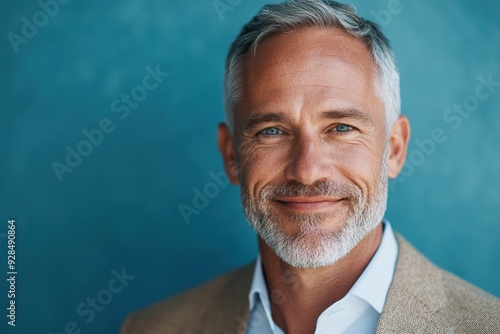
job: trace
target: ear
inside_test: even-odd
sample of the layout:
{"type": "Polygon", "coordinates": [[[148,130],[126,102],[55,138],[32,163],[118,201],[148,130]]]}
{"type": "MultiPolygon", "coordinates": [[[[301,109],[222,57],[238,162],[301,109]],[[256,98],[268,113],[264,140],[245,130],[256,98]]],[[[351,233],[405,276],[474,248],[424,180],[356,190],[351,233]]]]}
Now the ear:
{"type": "Polygon", "coordinates": [[[388,165],[388,176],[393,179],[397,177],[404,165],[406,157],[408,145],[410,137],[410,126],[407,117],[401,115],[394,123],[390,129],[389,140],[388,165]]]}
{"type": "Polygon", "coordinates": [[[235,185],[239,184],[238,173],[238,165],[235,154],[232,139],[231,131],[225,123],[220,123],[218,127],[218,146],[222,156],[224,163],[226,173],[231,183],[235,185]]]}

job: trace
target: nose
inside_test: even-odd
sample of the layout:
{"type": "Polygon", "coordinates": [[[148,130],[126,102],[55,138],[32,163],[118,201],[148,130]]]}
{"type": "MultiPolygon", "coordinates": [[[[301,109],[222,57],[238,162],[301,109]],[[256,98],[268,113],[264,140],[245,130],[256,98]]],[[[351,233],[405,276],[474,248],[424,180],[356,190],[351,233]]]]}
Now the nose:
{"type": "Polygon", "coordinates": [[[285,171],[285,177],[289,180],[295,181],[305,185],[311,185],[318,181],[323,181],[327,180],[331,177],[332,167],[326,144],[318,135],[309,134],[309,135],[304,134],[297,137],[290,150],[290,159],[285,171]]]}

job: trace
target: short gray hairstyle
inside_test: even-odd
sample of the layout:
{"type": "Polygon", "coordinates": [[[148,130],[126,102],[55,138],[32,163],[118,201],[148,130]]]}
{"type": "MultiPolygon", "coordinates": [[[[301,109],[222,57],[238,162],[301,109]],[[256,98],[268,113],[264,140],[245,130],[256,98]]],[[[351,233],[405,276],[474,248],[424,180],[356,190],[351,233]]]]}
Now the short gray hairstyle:
{"type": "Polygon", "coordinates": [[[234,105],[244,92],[240,79],[240,66],[244,56],[250,52],[255,55],[259,42],[274,33],[293,31],[304,27],[339,28],[360,39],[367,45],[378,69],[375,85],[376,94],[384,102],[386,117],[386,130],[390,127],[400,114],[400,99],[399,76],[393,51],[387,39],[376,24],[359,16],[353,6],[327,0],[290,0],[283,3],[264,6],[256,16],[247,24],[243,28],[230,47],[226,61],[224,84],[224,97],[227,121],[232,132],[234,126],[233,121],[234,105]]]}

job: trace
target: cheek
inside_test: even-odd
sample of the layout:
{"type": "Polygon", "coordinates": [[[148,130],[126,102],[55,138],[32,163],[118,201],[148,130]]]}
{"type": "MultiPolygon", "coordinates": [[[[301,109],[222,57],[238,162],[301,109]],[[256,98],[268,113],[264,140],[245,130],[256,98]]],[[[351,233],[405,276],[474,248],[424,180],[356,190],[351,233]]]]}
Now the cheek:
{"type": "Polygon", "coordinates": [[[344,147],[337,147],[337,149],[330,152],[331,160],[336,171],[349,182],[353,183],[360,188],[366,196],[366,192],[372,192],[378,180],[381,169],[381,154],[377,153],[378,148],[370,147],[363,145],[347,145],[344,147]]]}
{"type": "Polygon", "coordinates": [[[284,170],[286,166],[286,158],[288,155],[287,149],[283,147],[250,147],[242,154],[241,165],[241,171],[245,185],[252,194],[256,194],[267,184],[272,183],[283,182],[282,178],[284,174],[284,170]]]}

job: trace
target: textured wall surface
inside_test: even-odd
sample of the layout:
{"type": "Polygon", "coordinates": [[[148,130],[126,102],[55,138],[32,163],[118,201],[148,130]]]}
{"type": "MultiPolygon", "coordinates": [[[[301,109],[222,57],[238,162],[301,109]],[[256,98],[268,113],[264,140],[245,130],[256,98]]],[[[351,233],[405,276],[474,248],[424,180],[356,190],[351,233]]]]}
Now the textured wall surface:
{"type": "MultiPolygon", "coordinates": [[[[79,328],[84,333],[115,333],[126,313],[169,296],[252,260],[256,254],[256,237],[242,214],[238,188],[216,180],[223,167],[216,145],[216,125],[223,119],[222,84],[224,59],[229,45],[243,24],[261,8],[265,1],[220,0],[188,1],[80,1],[58,0],[25,1],[3,0],[0,12],[0,271],[0,333],[64,333],[79,328]],[[16,218],[16,329],[6,325],[7,219],[16,218]],[[178,209],[181,204],[192,206],[195,199],[199,208],[186,222],[178,209]],[[195,194],[199,191],[214,195],[204,202],[195,194]]],[[[394,227],[437,264],[500,297],[500,3],[496,0],[472,1],[388,0],[353,2],[364,16],[379,23],[393,44],[401,72],[402,108],[413,124],[408,161],[401,177],[391,184],[387,217],[394,227]]]]}

